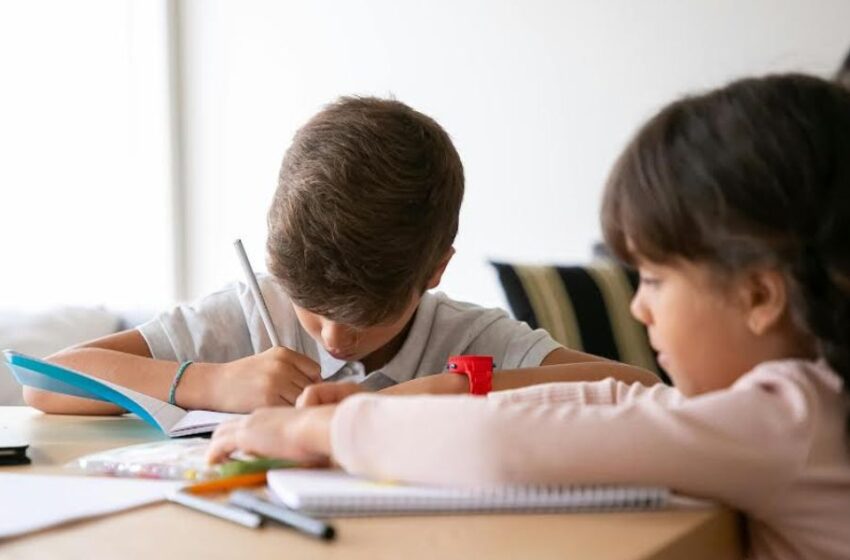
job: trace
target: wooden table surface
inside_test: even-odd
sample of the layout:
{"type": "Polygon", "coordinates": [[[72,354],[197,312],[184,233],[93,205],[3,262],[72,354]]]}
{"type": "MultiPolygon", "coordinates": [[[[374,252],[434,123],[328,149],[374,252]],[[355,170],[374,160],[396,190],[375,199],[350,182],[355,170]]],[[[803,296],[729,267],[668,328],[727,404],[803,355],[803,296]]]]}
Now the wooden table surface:
{"type": "MultiPolygon", "coordinates": [[[[595,560],[741,558],[738,516],[722,507],[702,510],[618,513],[522,515],[477,515],[367,518],[334,520],[338,536],[333,543],[320,543],[278,526],[251,530],[166,502],[100,518],[83,521],[0,542],[0,557],[21,559],[74,558],[111,558],[147,560],[202,558],[274,558],[429,559],[570,558],[595,560]]],[[[44,415],[27,407],[0,407],[0,436],[13,435],[30,443],[31,467],[4,467],[2,472],[71,474],[63,465],[84,454],[120,446],[162,439],[161,434],[134,417],[83,417],[44,415]]],[[[0,507],[15,507],[1,499],[0,507]]]]}

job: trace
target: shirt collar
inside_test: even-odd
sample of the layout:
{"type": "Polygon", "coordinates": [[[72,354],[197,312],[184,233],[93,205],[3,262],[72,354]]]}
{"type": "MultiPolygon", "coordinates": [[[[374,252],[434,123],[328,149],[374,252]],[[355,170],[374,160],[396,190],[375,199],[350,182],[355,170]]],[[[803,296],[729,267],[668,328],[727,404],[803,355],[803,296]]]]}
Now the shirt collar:
{"type": "Polygon", "coordinates": [[[321,344],[317,344],[317,349],[322,379],[325,380],[332,377],[345,367],[348,362],[333,357],[323,348],[321,344]]]}
{"type": "MultiPolygon", "coordinates": [[[[420,301],[410,329],[405,340],[397,354],[391,358],[387,364],[377,370],[397,383],[402,383],[410,380],[415,377],[424,353],[427,348],[428,342],[434,321],[437,305],[437,296],[429,292],[425,292],[420,301]]],[[[426,372],[430,374],[439,372],[426,372]]]]}
{"type": "MultiPolygon", "coordinates": [[[[415,377],[430,335],[431,330],[434,322],[438,297],[427,291],[421,299],[419,304],[410,329],[399,351],[390,360],[386,365],[375,371],[382,373],[397,383],[402,383],[410,380],[415,377]]],[[[325,380],[335,375],[346,366],[349,362],[335,358],[328,353],[321,344],[316,343],[318,358],[321,369],[321,378],[325,380]]],[[[366,372],[371,374],[376,372],[366,372]]]]}

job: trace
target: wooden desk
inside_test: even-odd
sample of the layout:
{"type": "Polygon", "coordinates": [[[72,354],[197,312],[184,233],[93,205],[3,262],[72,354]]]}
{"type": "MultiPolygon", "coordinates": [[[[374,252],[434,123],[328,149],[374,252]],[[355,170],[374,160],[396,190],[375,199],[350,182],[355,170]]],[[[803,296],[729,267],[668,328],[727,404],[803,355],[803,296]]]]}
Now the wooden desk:
{"type": "MultiPolygon", "coordinates": [[[[461,558],[468,560],[483,558],[570,558],[599,560],[640,559],[699,559],[740,558],[737,515],[721,508],[704,511],[666,511],[635,513],[535,515],[480,515],[351,519],[335,521],[339,539],[332,543],[320,543],[277,526],[251,531],[167,502],[94,520],[88,520],[7,541],[0,541],[0,556],[19,559],[70,558],[112,558],[148,560],[203,558],[207,559],[262,558],[347,558],[407,560],[461,558]]],[[[163,438],[160,434],[136,418],[49,416],[25,407],[0,407],[0,432],[18,435],[29,442],[33,466],[4,468],[2,472],[69,473],[61,466],[80,455],[114,447],[163,438]]],[[[0,508],[8,506],[0,496],[0,508]]]]}

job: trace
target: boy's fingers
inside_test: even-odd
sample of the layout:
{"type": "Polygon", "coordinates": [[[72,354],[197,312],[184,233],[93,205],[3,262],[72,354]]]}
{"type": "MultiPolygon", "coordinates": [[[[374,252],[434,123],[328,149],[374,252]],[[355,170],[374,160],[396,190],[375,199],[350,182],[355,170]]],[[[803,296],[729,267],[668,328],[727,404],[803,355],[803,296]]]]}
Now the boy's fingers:
{"type": "Polygon", "coordinates": [[[296,403],[296,407],[305,407],[338,403],[350,395],[359,392],[360,388],[357,385],[349,383],[326,383],[309,386],[305,389],[299,397],[296,403]]]}
{"type": "Polygon", "coordinates": [[[314,385],[315,383],[312,379],[303,374],[299,371],[297,375],[290,376],[288,379],[302,391],[308,387],[314,385]]]}
{"type": "Polygon", "coordinates": [[[281,348],[284,353],[284,359],[288,362],[293,365],[307,377],[314,382],[321,380],[321,368],[319,364],[308,357],[304,355],[287,348],[281,348]]]}
{"type": "Polygon", "coordinates": [[[322,381],[321,373],[321,369],[320,365],[309,358],[302,356],[303,360],[297,364],[298,369],[304,373],[313,383],[322,381]]]}
{"type": "Polygon", "coordinates": [[[285,402],[287,405],[294,406],[299,396],[302,392],[302,388],[289,378],[286,386],[282,387],[282,392],[278,394],[285,402]]]}
{"type": "Polygon", "coordinates": [[[305,388],[299,396],[296,402],[296,407],[301,408],[318,405],[322,403],[324,394],[330,385],[326,384],[314,384],[316,385],[311,385],[305,388]]]}

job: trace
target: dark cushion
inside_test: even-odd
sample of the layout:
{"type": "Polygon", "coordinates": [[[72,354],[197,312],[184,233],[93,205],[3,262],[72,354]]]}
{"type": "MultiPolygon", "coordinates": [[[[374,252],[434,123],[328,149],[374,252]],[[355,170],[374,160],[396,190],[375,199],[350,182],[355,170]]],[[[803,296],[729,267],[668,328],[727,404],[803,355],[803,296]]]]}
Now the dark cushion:
{"type": "Polygon", "coordinates": [[[656,361],[656,356],[649,344],[645,327],[630,314],[629,305],[638,284],[637,274],[610,259],[601,258],[586,266],[529,265],[493,262],[512,312],[517,319],[526,322],[533,328],[542,328],[548,331],[555,340],[567,347],[642,367],[658,374],[669,384],[669,378],[656,361]]]}

